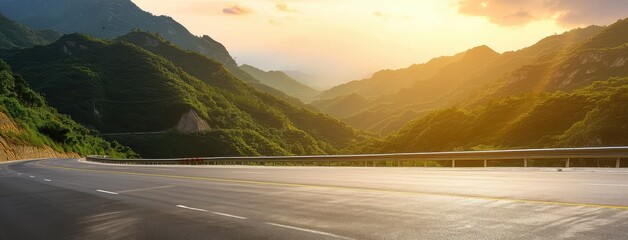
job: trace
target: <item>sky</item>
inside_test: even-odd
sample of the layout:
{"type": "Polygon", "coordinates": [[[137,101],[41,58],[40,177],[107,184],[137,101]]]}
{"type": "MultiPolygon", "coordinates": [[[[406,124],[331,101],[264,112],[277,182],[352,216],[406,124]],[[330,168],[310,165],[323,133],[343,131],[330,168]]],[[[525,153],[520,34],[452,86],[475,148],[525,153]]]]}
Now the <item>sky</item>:
{"type": "Polygon", "coordinates": [[[628,0],[390,0],[238,0],[234,1],[212,0],[180,0],[174,1],[132,0],[141,8],[154,14],[171,16],[190,30],[195,35],[208,35],[223,44],[239,64],[249,64],[264,70],[299,71],[316,77],[316,82],[310,84],[318,88],[327,88],[344,82],[366,78],[378,70],[404,68],[439,56],[450,55],[481,45],[486,45],[498,52],[516,50],[533,44],[542,38],[571,29],[591,25],[608,25],[621,18],[628,17],[628,0]]]}

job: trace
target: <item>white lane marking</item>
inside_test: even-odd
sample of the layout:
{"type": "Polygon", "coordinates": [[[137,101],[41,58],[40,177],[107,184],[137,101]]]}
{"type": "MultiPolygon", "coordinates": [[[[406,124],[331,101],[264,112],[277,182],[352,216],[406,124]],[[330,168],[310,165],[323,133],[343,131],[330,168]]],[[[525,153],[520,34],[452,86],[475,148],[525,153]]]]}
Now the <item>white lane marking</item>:
{"type": "Polygon", "coordinates": [[[267,222],[266,223],[266,224],[278,227],[284,228],[301,231],[311,233],[327,236],[342,239],[350,239],[352,240],[352,238],[345,237],[337,235],[330,233],[314,230],[285,225],[267,222]]]}
{"type": "Polygon", "coordinates": [[[239,219],[248,219],[245,217],[243,217],[229,214],[217,212],[212,212],[212,214],[218,215],[226,217],[234,218],[239,219]]]}
{"type": "Polygon", "coordinates": [[[16,173],[20,176],[24,175],[21,173],[20,173],[16,173]]]}
{"type": "Polygon", "coordinates": [[[207,212],[207,210],[203,209],[188,207],[184,205],[176,205],[177,207],[186,209],[191,210],[205,212],[207,212]]]}
{"type": "Polygon", "coordinates": [[[97,190],[97,192],[105,193],[114,195],[118,195],[118,193],[109,191],[101,190],[97,190]]]}
{"type": "Polygon", "coordinates": [[[49,179],[44,179],[44,181],[49,182],[53,181],[49,179]]]}
{"type": "Polygon", "coordinates": [[[599,186],[604,186],[621,187],[628,187],[628,184],[610,184],[598,183],[600,184],[596,183],[579,183],[582,185],[599,186]]]}
{"type": "Polygon", "coordinates": [[[166,186],[149,187],[148,188],[132,189],[120,191],[117,192],[119,193],[123,193],[134,192],[143,191],[159,189],[170,188],[174,187],[176,186],[168,185],[164,185],[166,186]]]}
{"type": "Polygon", "coordinates": [[[28,176],[31,178],[35,178],[35,176],[28,176]]]}

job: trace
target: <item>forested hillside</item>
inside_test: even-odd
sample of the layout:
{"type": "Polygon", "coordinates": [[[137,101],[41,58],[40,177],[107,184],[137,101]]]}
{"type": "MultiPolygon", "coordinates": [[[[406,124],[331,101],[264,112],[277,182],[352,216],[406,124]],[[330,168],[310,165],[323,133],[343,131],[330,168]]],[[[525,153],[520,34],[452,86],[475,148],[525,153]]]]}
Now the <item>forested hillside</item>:
{"type": "Polygon", "coordinates": [[[560,91],[551,93],[516,95],[499,100],[495,100],[471,110],[452,108],[432,112],[426,116],[412,121],[397,132],[381,140],[373,140],[364,147],[354,150],[361,152],[402,152],[501,149],[561,147],[616,146],[628,144],[628,108],[625,104],[628,100],[628,77],[598,81],[584,88],[569,92],[560,91]]]}
{"type": "Polygon", "coordinates": [[[9,0],[0,5],[0,11],[9,17],[18,21],[33,29],[49,29],[68,34],[78,33],[87,34],[98,38],[113,39],[126,34],[135,29],[157,33],[180,48],[198,53],[222,64],[236,77],[259,90],[298,104],[299,101],[278,90],[263,84],[258,80],[241,70],[224,45],[207,35],[201,36],[196,36],[189,32],[188,29],[169,16],[156,16],[143,10],[129,0],[9,0]]]}
{"type": "Polygon", "coordinates": [[[14,21],[5,17],[4,15],[0,14],[0,49],[23,48],[32,47],[38,45],[43,45],[51,43],[60,38],[62,34],[60,33],[48,30],[33,30],[14,21]]]}
{"type": "Polygon", "coordinates": [[[63,157],[94,154],[122,157],[138,157],[132,150],[115,142],[108,142],[96,136],[93,132],[73,121],[70,117],[60,114],[54,109],[48,106],[42,96],[32,90],[22,76],[14,74],[8,64],[0,59],[0,118],[1,122],[0,127],[0,160],[5,160],[25,158],[58,156],[63,157]]]}
{"type": "Polygon", "coordinates": [[[306,110],[267,94],[259,92],[235,77],[219,63],[193,52],[185,51],[154,35],[142,32],[134,32],[118,40],[108,41],[77,34],[67,35],[50,46],[15,51],[8,61],[15,66],[16,71],[25,76],[36,90],[45,94],[52,106],[69,115],[79,122],[104,133],[106,137],[128,145],[144,156],[177,157],[186,156],[323,154],[334,153],[358,139],[360,134],[337,120],[306,110]],[[192,125],[203,126],[192,133],[179,131],[181,124],[187,124],[192,119],[192,125]],[[129,134],[129,133],[159,132],[156,134],[129,134]]]}
{"type": "MultiPolygon", "coordinates": [[[[328,112],[342,119],[351,125],[363,129],[385,135],[397,130],[411,119],[422,116],[432,110],[467,103],[470,98],[477,97],[479,93],[503,79],[503,76],[525,66],[542,62],[546,62],[554,56],[571,51],[575,44],[580,43],[603,31],[604,27],[592,26],[585,28],[579,28],[560,34],[547,37],[529,47],[514,51],[502,53],[492,58],[488,46],[480,47],[449,57],[436,58],[427,63],[413,66],[406,69],[384,71],[375,75],[370,79],[348,83],[324,92],[321,96],[333,93],[338,96],[355,92],[360,93],[368,99],[359,103],[366,106],[352,108],[340,113],[332,111],[328,112]],[[463,61],[468,52],[477,53],[475,57],[468,57],[463,61]],[[373,95],[380,88],[382,93],[388,93],[381,96],[373,95]],[[403,87],[391,92],[387,89],[397,88],[398,84],[403,87]],[[361,89],[371,89],[368,93],[361,89]]],[[[339,103],[344,98],[333,99],[339,103]]]]}
{"type": "MultiPolygon", "coordinates": [[[[628,145],[628,108],[625,103],[628,99],[628,68],[625,63],[628,58],[628,19],[623,19],[603,29],[592,36],[563,48],[559,51],[547,51],[532,64],[526,65],[504,75],[499,79],[455,106],[424,113],[425,116],[414,119],[400,130],[379,140],[373,140],[351,151],[384,152],[442,151],[448,150],[533,148],[540,147],[572,147],[628,145]]],[[[571,34],[592,29],[588,28],[566,33],[571,34]]],[[[538,44],[546,44],[545,40],[538,44]]]]}

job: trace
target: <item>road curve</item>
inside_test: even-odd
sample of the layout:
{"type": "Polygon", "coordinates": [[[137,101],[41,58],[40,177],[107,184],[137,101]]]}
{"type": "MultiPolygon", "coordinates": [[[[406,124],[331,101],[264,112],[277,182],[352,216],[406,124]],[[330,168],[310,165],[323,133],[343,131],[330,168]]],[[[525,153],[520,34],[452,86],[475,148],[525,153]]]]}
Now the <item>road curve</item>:
{"type": "Polygon", "coordinates": [[[628,239],[628,172],[624,170],[595,170],[587,171],[567,169],[559,172],[554,169],[460,169],[293,167],[207,166],[135,166],[86,163],[73,159],[49,159],[0,164],[0,239],[628,239]]]}

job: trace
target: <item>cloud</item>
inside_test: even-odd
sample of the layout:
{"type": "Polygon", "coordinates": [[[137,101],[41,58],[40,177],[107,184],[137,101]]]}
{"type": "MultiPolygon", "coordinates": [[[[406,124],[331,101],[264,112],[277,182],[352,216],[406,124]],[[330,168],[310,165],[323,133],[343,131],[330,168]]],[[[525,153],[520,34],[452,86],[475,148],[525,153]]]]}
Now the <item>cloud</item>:
{"type": "Polygon", "coordinates": [[[560,0],[552,8],[565,12],[558,17],[558,22],[567,25],[578,25],[597,24],[604,25],[612,23],[619,19],[628,17],[628,6],[626,0],[599,0],[595,1],[579,0],[560,0]]]}
{"type": "Polygon", "coordinates": [[[610,24],[621,18],[628,17],[628,9],[625,5],[627,0],[599,0],[595,1],[587,0],[458,0],[458,10],[461,14],[486,17],[492,23],[504,26],[511,26],[524,25],[530,22],[550,19],[555,20],[558,24],[569,27],[574,26],[595,24],[602,25],[610,24]]]}
{"type": "Polygon", "coordinates": [[[376,12],[372,12],[373,16],[374,16],[381,19],[385,20],[389,20],[391,16],[390,15],[379,11],[374,11],[376,12]]]}
{"type": "Polygon", "coordinates": [[[221,11],[225,14],[234,15],[243,15],[248,14],[253,12],[251,9],[237,5],[232,6],[227,8],[225,8],[221,11]]]}
{"type": "Polygon", "coordinates": [[[288,4],[284,3],[277,3],[275,6],[277,10],[284,12],[297,12],[296,10],[288,6],[288,4]]]}

